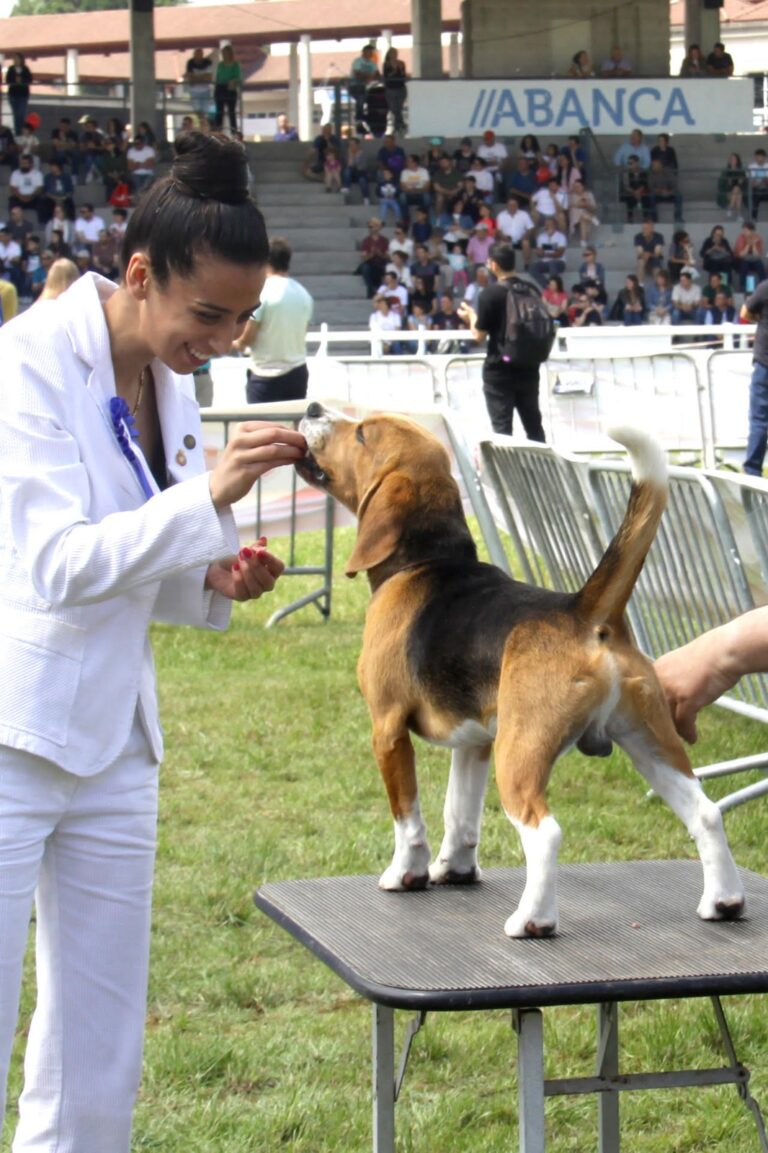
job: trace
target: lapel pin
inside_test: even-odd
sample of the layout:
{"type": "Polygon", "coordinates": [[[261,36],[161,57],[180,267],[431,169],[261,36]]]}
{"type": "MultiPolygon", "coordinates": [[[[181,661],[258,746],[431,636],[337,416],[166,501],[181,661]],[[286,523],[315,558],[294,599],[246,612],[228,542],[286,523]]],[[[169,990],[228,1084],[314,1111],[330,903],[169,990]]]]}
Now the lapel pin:
{"type": "Polygon", "coordinates": [[[186,465],[187,461],[187,457],[185,452],[180,448],[175,455],[175,460],[177,465],[182,466],[186,465]]]}

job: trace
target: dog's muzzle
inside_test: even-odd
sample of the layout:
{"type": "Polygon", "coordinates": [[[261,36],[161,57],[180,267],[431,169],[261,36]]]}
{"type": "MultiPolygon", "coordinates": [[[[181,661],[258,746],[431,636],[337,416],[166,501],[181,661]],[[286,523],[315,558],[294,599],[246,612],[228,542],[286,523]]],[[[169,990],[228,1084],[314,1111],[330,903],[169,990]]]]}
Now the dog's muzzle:
{"type": "Polygon", "coordinates": [[[318,462],[314,454],[322,450],[334,422],[334,414],[329,413],[319,402],[310,402],[305,415],[298,425],[299,432],[306,438],[308,449],[306,456],[296,463],[295,468],[305,482],[317,487],[325,487],[329,479],[328,475],[318,462]]]}

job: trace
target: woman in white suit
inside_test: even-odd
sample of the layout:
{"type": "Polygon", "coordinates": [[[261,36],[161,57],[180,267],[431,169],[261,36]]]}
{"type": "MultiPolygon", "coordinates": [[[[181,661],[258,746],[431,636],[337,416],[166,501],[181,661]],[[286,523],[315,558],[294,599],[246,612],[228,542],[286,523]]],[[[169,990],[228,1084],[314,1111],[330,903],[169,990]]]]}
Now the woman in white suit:
{"type": "Polygon", "coordinates": [[[240,425],[213,471],[206,472],[191,372],[213,356],[228,352],[259,301],[269,251],[264,222],[248,192],[245,153],[237,143],[192,132],[179,140],[172,172],[150,188],[129,222],[122,252],[120,285],[87,274],[56,300],[41,303],[0,330],[0,510],[0,1126],[33,897],[36,903],[37,1003],[26,1051],[25,1080],[13,1150],[70,1153],[129,1153],[133,1106],[140,1075],[145,1011],[158,766],[163,753],[148,628],[151,619],[223,629],[232,603],[270,591],[285,566],[260,543],[239,551],[231,507],[269,468],[296,463],[306,448],[296,431],[256,421],[240,425]]]}

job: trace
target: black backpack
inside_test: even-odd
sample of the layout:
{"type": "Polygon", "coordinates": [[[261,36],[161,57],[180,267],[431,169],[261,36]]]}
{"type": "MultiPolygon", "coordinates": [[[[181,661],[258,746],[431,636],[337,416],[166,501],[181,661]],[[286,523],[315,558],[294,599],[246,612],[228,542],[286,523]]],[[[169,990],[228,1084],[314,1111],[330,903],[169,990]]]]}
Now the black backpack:
{"type": "Polygon", "coordinates": [[[505,322],[499,348],[502,360],[523,367],[538,366],[548,358],[554,341],[555,326],[537,287],[527,281],[513,278],[508,281],[505,322]]]}

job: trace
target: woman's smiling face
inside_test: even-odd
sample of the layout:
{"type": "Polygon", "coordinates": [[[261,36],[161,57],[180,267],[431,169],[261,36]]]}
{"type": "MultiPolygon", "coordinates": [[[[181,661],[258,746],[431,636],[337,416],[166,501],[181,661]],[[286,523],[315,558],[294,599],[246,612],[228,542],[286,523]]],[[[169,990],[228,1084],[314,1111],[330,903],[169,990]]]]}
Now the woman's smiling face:
{"type": "Polygon", "coordinates": [[[256,264],[240,265],[203,253],[196,260],[192,276],[184,277],[171,272],[166,284],[161,285],[153,278],[151,266],[142,252],[131,258],[139,261],[138,276],[143,275],[142,295],[139,300],[139,334],[153,354],[176,373],[189,374],[212,358],[228,354],[232,344],[241,334],[254,309],[258,307],[266,275],[266,265],[256,264]]]}

